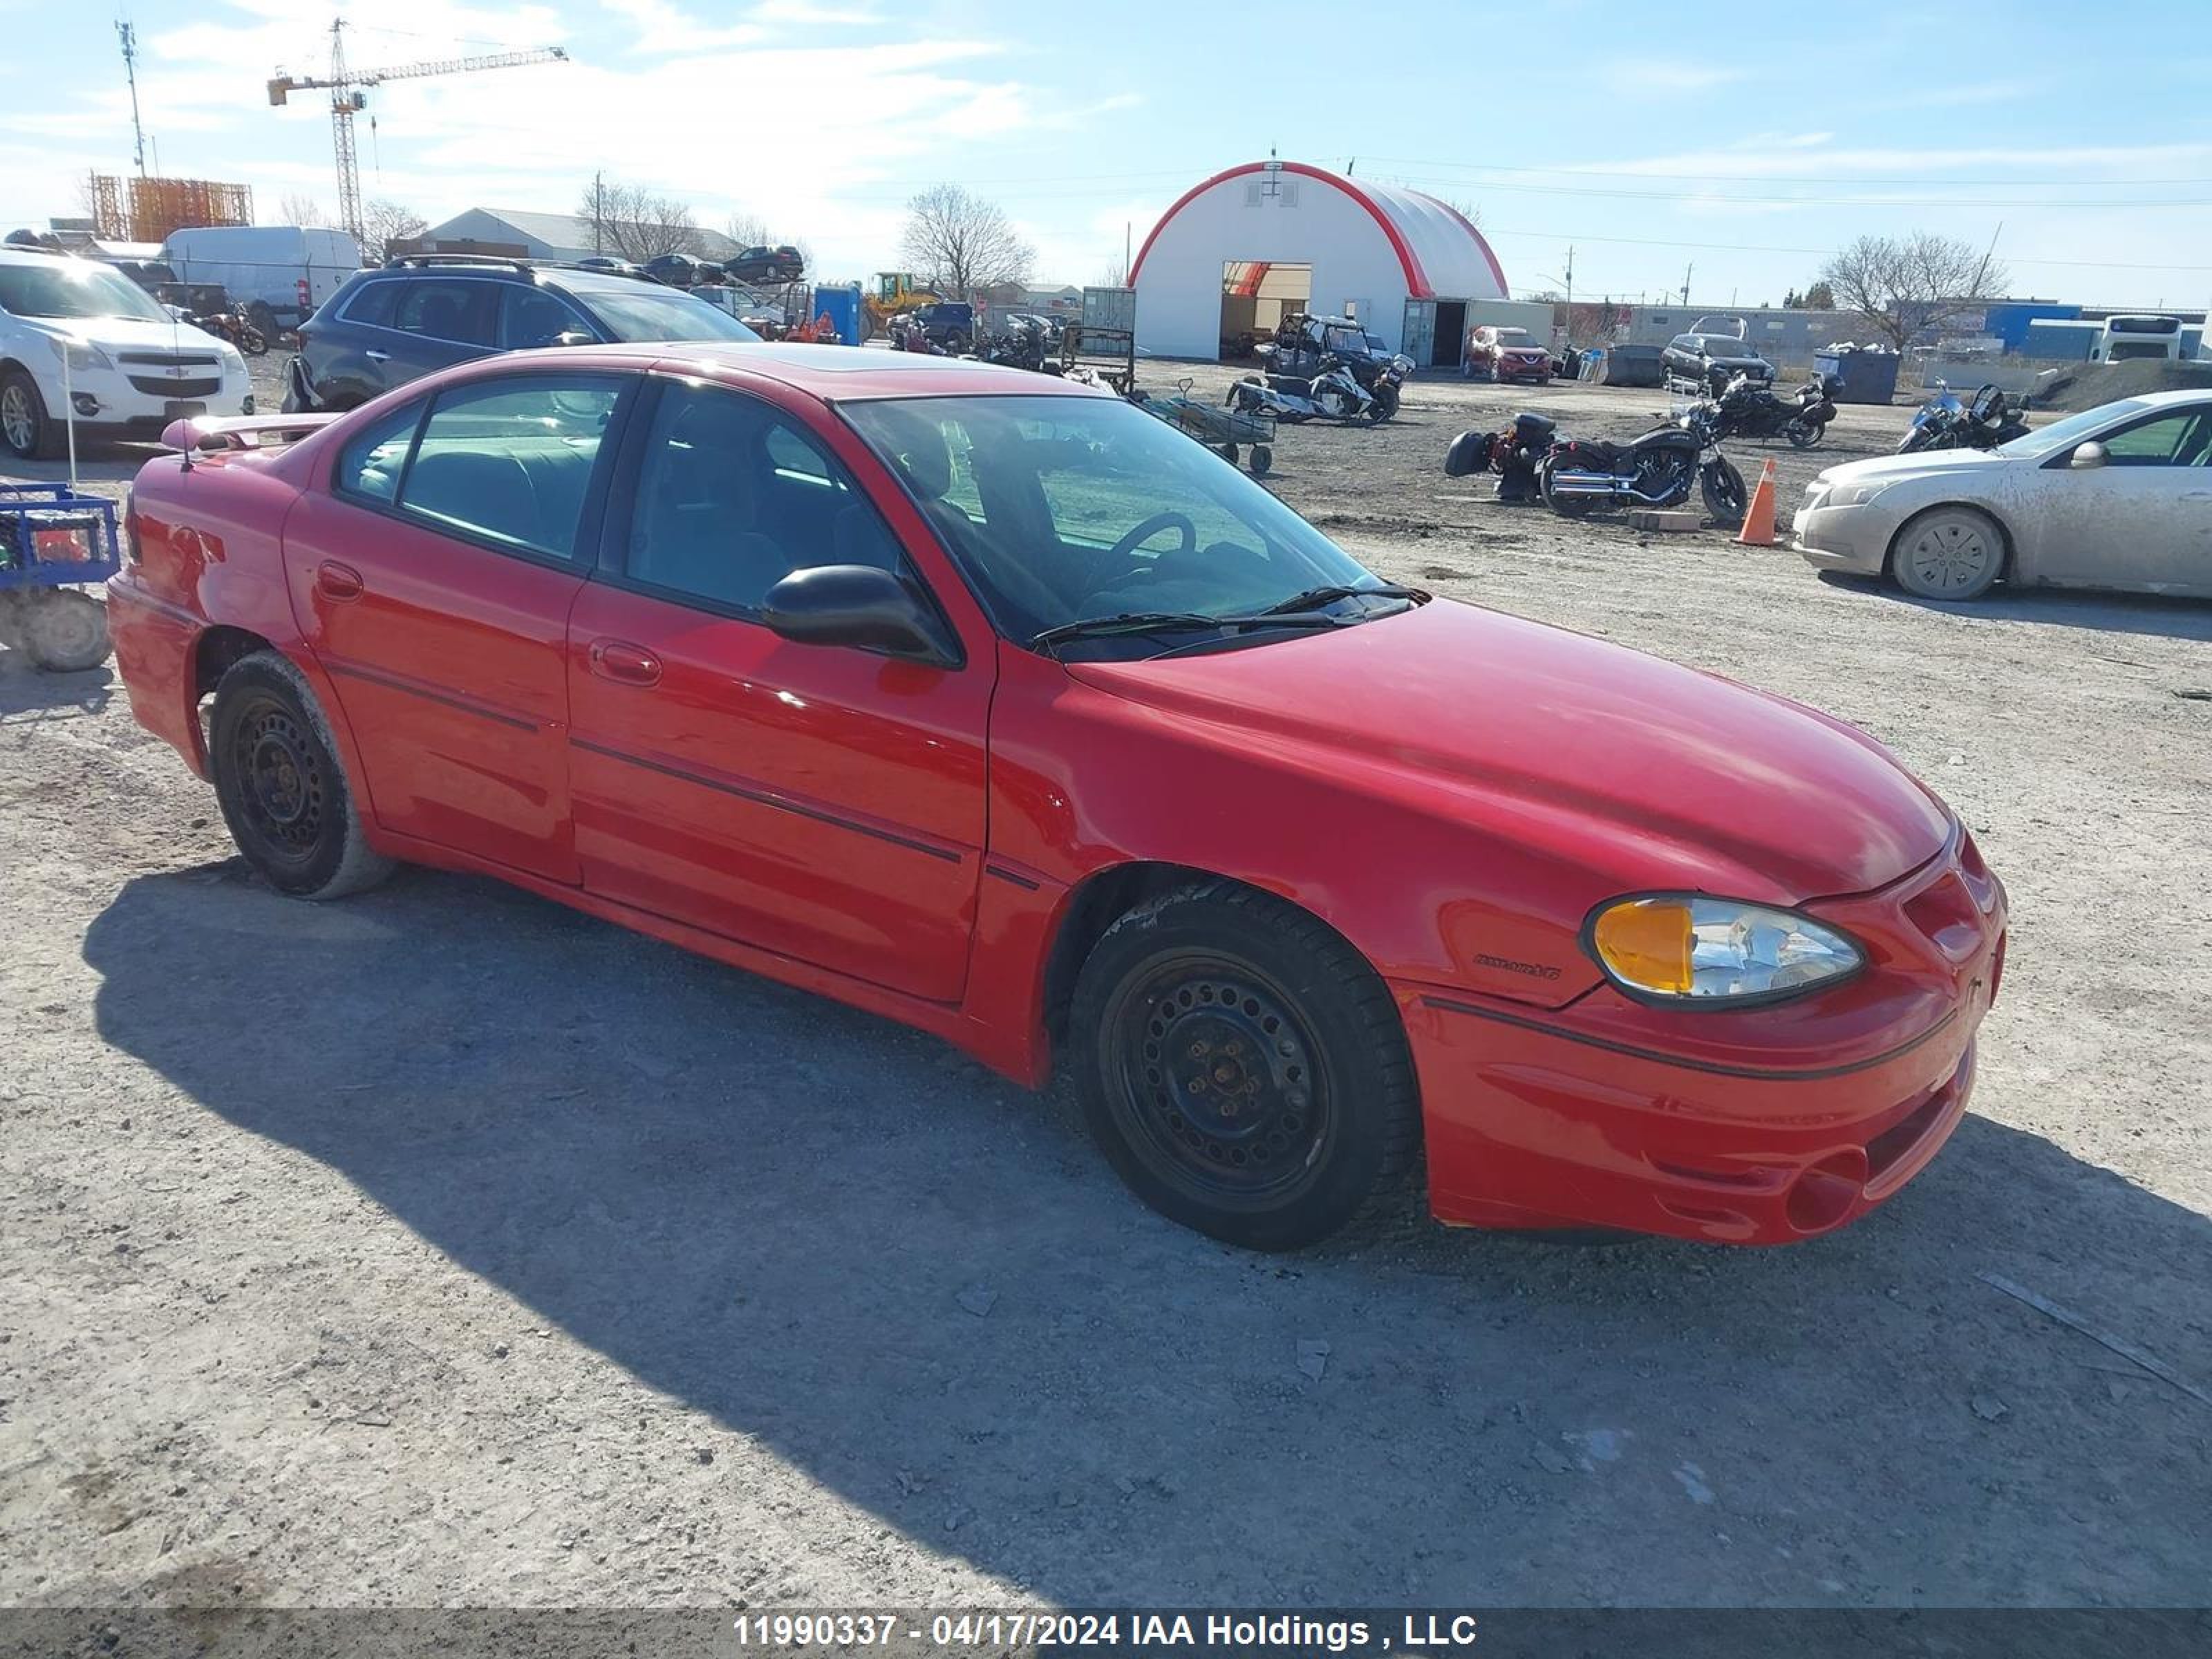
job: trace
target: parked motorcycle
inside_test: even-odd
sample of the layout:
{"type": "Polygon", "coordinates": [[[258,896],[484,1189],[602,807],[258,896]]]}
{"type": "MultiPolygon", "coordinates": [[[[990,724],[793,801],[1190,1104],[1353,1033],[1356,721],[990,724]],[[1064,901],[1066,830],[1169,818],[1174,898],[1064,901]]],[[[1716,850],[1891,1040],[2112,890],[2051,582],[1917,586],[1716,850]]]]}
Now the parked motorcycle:
{"type": "Polygon", "coordinates": [[[1273,374],[1245,375],[1231,384],[1224,402],[1237,414],[1272,416],[1279,422],[1296,424],[1316,419],[1373,424],[1389,418],[1398,406],[1395,387],[1380,380],[1374,392],[1361,385],[1350,366],[1340,358],[1327,359],[1321,372],[1310,377],[1273,374]]]}
{"type": "Polygon", "coordinates": [[[251,320],[244,306],[234,304],[224,309],[185,314],[185,320],[203,331],[225,339],[246,356],[259,356],[270,350],[270,342],[264,331],[251,320]]]}
{"type": "Polygon", "coordinates": [[[1493,434],[1471,431],[1459,434],[1448,449],[1444,470],[1449,477],[1461,477],[1486,471],[1498,475],[1493,494],[1498,501],[1515,504],[1539,502],[1542,498],[1538,474],[1542,462],[1556,442],[1556,421],[1540,415],[1523,411],[1514,416],[1512,424],[1493,434]]]}
{"type": "Polygon", "coordinates": [[[1747,374],[1734,376],[1714,404],[1716,439],[1736,437],[1769,441],[1779,435],[1797,449],[1809,448],[1820,444],[1837,410],[1825,376],[1816,374],[1788,401],[1778,396],[1768,385],[1753,380],[1747,374]]]}
{"type": "Polygon", "coordinates": [[[1545,455],[1538,468],[1538,483],[1546,505],[1564,516],[1579,516],[1603,505],[1667,509],[1680,505],[1698,488],[1709,515],[1726,526],[1741,522],[1747,502],[1747,489],[1741,472],[1717,450],[1719,440],[1712,404],[1702,404],[1623,444],[1596,441],[1561,440],[1545,455]]]}
{"type": "Polygon", "coordinates": [[[1954,448],[1992,449],[2025,434],[2029,429],[2022,407],[2011,407],[2002,392],[1991,384],[1980,387],[1970,403],[1962,403],[1956,394],[1939,384],[1938,390],[1915,416],[1895,453],[1903,454],[1954,448]]]}

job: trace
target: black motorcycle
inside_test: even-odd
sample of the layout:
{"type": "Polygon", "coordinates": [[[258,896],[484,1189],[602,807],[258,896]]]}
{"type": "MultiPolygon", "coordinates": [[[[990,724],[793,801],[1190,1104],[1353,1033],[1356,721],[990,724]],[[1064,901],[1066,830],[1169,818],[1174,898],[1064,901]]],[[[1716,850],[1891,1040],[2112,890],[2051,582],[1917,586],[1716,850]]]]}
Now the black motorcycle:
{"type": "Polygon", "coordinates": [[[1549,417],[1526,411],[1516,414],[1510,425],[1493,434],[1472,430],[1460,434],[1448,448],[1444,470],[1449,477],[1462,477],[1486,471],[1497,475],[1493,495],[1501,503],[1533,504],[1543,500],[1538,476],[1542,462],[1556,443],[1556,422],[1549,417]]]}
{"type": "Polygon", "coordinates": [[[1737,437],[1763,441],[1783,437],[1795,448],[1804,449],[1819,445],[1837,410],[1825,376],[1816,374],[1786,401],[1768,386],[1740,374],[1733,377],[1713,405],[1716,437],[1722,440],[1737,437]]]}
{"type": "Polygon", "coordinates": [[[1372,425],[1389,418],[1397,407],[1394,389],[1380,386],[1373,392],[1361,384],[1346,359],[1325,358],[1321,372],[1311,376],[1277,374],[1243,376],[1230,386],[1224,403],[1238,415],[1270,416],[1285,423],[1297,424],[1317,418],[1372,425]]]}
{"type": "Polygon", "coordinates": [[[1984,385],[1969,404],[1942,386],[1915,416],[1896,453],[1901,454],[1956,448],[1990,450],[2026,434],[2029,428],[2024,416],[2025,404],[2016,408],[2009,404],[2003,392],[1993,385],[1984,385]]]}
{"type": "Polygon", "coordinates": [[[1545,503],[1561,516],[1581,516],[1603,505],[1669,509],[1687,501],[1693,489],[1700,489],[1708,515],[1724,525],[1741,524],[1747,504],[1747,489],[1741,472],[1720,453],[1712,404],[1702,404],[1625,443],[1565,440],[1554,445],[1538,465],[1537,480],[1545,503]]]}
{"type": "Polygon", "coordinates": [[[1275,344],[1257,345],[1255,354],[1261,364],[1261,380],[1287,389],[1291,382],[1314,383],[1336,371],[1350,376],[1369,399],[1360,412],[1361,417],[1377,422],[1393,418],[1400,408],[1402,386],[1412,366],[1410,359],[1401,356],[1331,351],[1322,355],[1317,362],[1310,352],[1285,353],[1275,344]],[[1315,364],[1311,373],[1305,372],[1307,364],[1315,364]]]}
{"type": "Polygon", "coordinates": [[[1057,375],[1060,371],[1059,362],[1049,356],[1045,332],[1042,327],[1015,319],[1006,331],[979,342],[974,356],[981,362],[1057,375]]]}

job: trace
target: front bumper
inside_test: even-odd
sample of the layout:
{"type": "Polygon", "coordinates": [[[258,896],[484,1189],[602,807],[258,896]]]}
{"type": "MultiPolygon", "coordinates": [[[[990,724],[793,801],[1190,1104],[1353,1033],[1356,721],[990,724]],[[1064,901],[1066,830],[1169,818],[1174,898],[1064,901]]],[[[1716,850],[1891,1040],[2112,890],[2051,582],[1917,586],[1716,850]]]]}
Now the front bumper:
{"type": "Polygon", "coordinates": [[[1600,1227],[1728,1243],[1780,1244],[1833,1231],[1891,1197],[1935,1158],[1963,1115],[1974,1078],[1976,1033],[2002,979],[2006,914],[2003,890],[1960,833],[1938,858],[1881,892],[1805,907],[1848,929],[1869,949],[1870,968],[1838,988],[1764,1010],[1692,1012],[1644,1007],[1603,987],[1556,1011],[1434,986],[1394,983],[1423,1091],[1432,1211],[1449,1224],[1508,1228],[1600,1227]]]}
{"type": "Polygon", "coordinates": [[[68,408],[81,434],[112,438],[158,438],[169,422],[197,404],[202,413],[222,416],[252,414],[254,406],[249,373],[223,372],[180,380],[173,388],[157,387],[164,375],[156,366],[74,371],[64,388],[59,373],[40,376],[40,388],[50,414],[58,421],[68,408]],[[154,391],[133,383],[136,379],[157,385],[154,391]]]}
{"type": "Polygon", "coordinates": [[[1501,381],[1547,381],[1553,377],[1549,361],[1528,361],[1504,359],[1497,363],[1496,378],[1501,381]]]}
{"type": "Polygon", "coordinates": [[[1889,516],[1871,510],[1871,502],[1845,507],[1826,507],[1821,498],[1809,497],[1792,515],[1789,547],[1816,568],[1879,577],[1885,571],[1888,545],[1895,526],[1889,516]]]}

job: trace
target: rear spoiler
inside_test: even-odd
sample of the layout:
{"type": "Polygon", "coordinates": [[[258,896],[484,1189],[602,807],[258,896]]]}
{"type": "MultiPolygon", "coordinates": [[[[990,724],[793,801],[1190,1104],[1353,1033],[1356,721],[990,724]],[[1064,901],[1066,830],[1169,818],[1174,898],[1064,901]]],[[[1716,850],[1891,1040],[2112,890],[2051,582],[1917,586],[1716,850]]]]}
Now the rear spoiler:
{"type": "Polygon", "coordinates": [[[290,442],[340,418],[338,411],[216,418],[192,416],[174,420],[163,430],[161,441],[167,448],[190,453],[197,451],[246,450],[261,447],[254,441],[264,434],[285,434],[283,441],[290,442]]]}

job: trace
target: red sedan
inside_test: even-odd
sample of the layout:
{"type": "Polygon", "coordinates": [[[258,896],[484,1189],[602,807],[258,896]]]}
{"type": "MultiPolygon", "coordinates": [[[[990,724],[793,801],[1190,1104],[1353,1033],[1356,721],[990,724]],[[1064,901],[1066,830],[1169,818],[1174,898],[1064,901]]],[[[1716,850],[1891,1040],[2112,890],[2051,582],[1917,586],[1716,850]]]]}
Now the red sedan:
{"type": "Polygon", "coordinates": [[[211,782],[241,852],[278,890],[316,900],[362,890],[401,860],[487,874],[688,948],[922,1027],[1027,1085],[1070,1065],[1101,1147],[1132,1188],[1176,1219],[1238,1244],[1292,1248],[1337,1230],[1425,1154],[1432,1210],[1458,1224],[1613,1227],[1742,1243],[1791,1241],[1836,1228],[1889,1196],[1935,1155],[1965,1110],[1978,1026],[2002,973],[2005,899],[1957,818],[1871,738],[1806,708],[1627,650],[1382,581],[1234,468],[1124,401],[1056,381],[957,361],[804,346],[588,348],[489,359],[420,380],[343,416],[201,423],[136,482],[131,557],[112,586],[112,635],[136,715],[211,782]]]}

